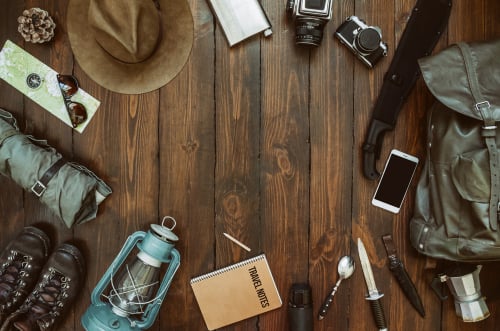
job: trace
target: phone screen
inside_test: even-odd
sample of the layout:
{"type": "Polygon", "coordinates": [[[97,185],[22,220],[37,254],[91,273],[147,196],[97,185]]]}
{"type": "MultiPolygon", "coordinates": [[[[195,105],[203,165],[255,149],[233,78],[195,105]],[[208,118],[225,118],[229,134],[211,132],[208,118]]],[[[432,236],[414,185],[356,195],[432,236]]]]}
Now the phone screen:
{"type": "Polygon", "coordinates": [[[393,212],[398,212],[401,206],[419,160],[415,157],[398,151],[392,151],[372,201],[373,204],[393,212]]]}

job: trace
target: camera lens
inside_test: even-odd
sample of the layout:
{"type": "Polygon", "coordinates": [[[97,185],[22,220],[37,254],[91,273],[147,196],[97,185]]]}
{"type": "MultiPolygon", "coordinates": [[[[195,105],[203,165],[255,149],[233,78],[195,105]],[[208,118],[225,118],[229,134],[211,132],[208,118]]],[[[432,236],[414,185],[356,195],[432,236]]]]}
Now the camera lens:
{"type": "Polygon", "coordinates": [[[367,54],[365,53],[370,53],[374,51],[379,47],[381,40],[381,36],[379,32],[375,28],[371,27],[366,28],[361,30],[356,36],[355,41],[355,45],[358,50],[362,53],[367,54]]]}
{"type": "Polygon", "coordinates": [[[323,36],[323,30],[325,22],[319,19],[311,18],[298,18],[296,21],[296,44],[300,45],[311,46],[320,46],[323,36]]]}

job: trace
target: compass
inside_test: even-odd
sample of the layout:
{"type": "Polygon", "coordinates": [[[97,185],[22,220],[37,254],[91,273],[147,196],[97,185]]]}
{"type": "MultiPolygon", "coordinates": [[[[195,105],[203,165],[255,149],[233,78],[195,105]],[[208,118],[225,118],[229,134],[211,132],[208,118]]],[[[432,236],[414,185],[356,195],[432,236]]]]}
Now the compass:
{"type": "Polygon", "coordinates": [[[27,85],[32,89],[35,89],[39,88],[42,83],[42,79],[39,74],[34,73],[32,73],[27,76],[26,81],[27,85]]]}

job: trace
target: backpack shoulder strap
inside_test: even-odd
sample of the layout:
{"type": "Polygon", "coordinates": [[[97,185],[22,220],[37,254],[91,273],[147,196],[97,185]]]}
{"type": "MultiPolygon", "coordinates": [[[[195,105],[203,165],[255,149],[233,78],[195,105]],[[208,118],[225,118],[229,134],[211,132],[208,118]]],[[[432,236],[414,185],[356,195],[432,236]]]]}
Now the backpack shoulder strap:
{"type": "Polygon", "coordinates": [[[485,99],[480,89],[476,72],[473,65],[473,60],[470,48],[468,44],[462,42],[457,44],[462,54],[464,61],[469,86],[475,103],[474,110],[481,115],[484,123],[481,133],[485,140],[485,143],[489,153],[490,173],[490,181],[491,187],[489,209],[489,217],[491,229],[496,231],[498,227],[498,219],[500,212],[500,189],[499,185],[500,175],[500,170],[498,162],[498,152],[496,144],[496,124],[491,110],[489,101],[485,99]]]}

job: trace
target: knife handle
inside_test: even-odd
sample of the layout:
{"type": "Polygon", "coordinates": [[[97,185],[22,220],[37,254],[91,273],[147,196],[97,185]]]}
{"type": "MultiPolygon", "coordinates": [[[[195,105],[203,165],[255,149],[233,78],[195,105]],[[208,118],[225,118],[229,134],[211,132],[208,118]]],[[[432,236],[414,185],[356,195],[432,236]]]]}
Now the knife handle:
{"type": "Polygon", "coordinates": [[[382,146],[382,142],[385,131],[393,130],[393,126],[383,122],[376,119],[372,119],[369,127],[365,141],[362,148],[363,152],[363,171],[364,175],[367,179],[376,180],[380,175],[376,168],[376,163],[379,158],[382,146]]]}
{"type": "Polygon", "coordinates": [[[383,307],[381,303],[380,297],[377,299],[373,299],[367,298],[370,302],[371,307],[375,322],[379,330],[380,331],[387,331],[387,329],[385,317],[383,307]]]}

